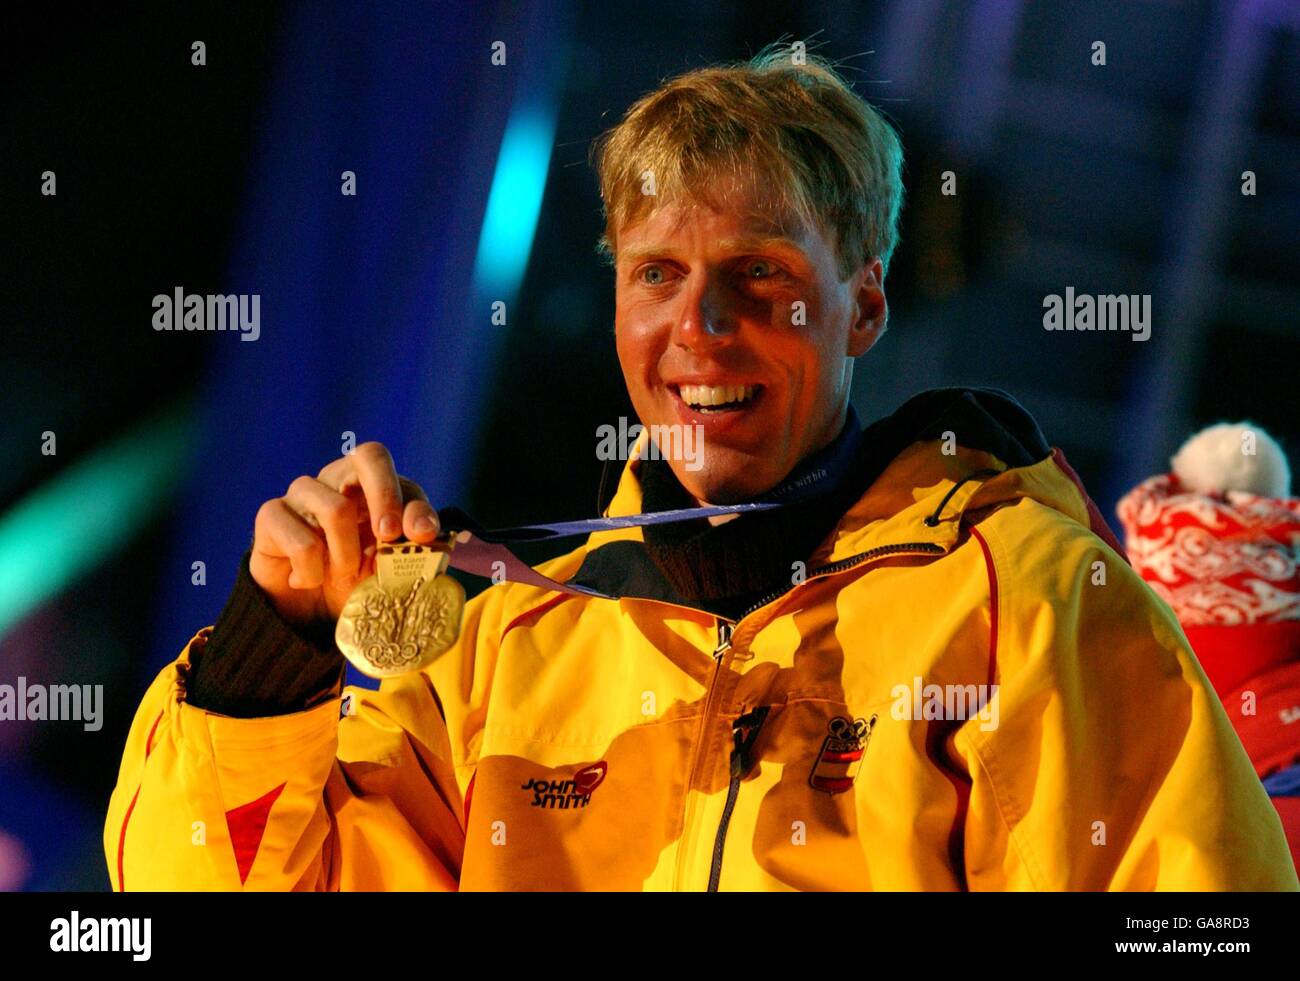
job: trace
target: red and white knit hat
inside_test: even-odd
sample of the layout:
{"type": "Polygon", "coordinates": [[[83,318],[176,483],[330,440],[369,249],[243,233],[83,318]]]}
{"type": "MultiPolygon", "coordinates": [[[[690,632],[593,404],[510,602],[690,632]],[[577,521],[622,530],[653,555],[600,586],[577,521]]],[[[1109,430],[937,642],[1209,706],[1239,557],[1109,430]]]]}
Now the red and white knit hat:
{"type": "Polygon", "coordinates": [[[1241,423],[1214,425],[1189,439],[1171,461],[1173,472],[1144,481],[1121,500],[1117,508],[1131,565],[1175,611],[1197,656],[1220,697],[1261,776],[1300,759],[1300,499],[1289,497],[1290,471],[1279,445],[1260,428],[1241,423]]]}

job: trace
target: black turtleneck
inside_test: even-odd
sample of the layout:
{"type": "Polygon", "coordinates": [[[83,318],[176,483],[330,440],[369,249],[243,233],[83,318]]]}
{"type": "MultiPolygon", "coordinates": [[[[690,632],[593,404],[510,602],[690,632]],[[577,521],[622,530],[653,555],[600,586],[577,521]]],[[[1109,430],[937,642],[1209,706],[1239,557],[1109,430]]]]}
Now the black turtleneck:
{"type": "MultiPolygon", "coordinates": [[[[802,461],[782,483],[756,500],[788,500],[782,507],[743,515],[715,526],[704,519],[643,527],[644,549],[679,598],[734,619],[765,595],[791,588],[798,563],[806,561],[864,489],[855,478],[863,430],[851,406],[845,424],[837,438],[802,461]]],[[[644,513],[698,506],[665,461],[648,458],[639,465],[644,513]]]]}

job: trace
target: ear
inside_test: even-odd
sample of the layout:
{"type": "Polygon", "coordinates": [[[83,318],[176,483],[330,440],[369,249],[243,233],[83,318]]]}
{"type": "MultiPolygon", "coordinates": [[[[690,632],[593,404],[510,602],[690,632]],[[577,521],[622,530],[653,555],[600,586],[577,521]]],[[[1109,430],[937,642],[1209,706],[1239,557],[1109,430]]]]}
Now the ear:
{"type": "Polygon", "coordinates": [[[888,307],[883,287],[883,264],[878,258],[873,258],[856,276],[857,285],[854,298],[854,311],[848,339],[847,356],[853,358],[861,357],[878,341],[887,328],[888,307]]]}

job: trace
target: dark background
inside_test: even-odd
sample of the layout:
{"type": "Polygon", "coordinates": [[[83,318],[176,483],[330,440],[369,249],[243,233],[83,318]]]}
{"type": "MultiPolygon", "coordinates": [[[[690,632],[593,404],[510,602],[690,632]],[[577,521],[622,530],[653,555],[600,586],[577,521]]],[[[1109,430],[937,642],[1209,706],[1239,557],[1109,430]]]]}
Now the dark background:
{"type": "Polygon", "coordinates": [[[917,390],[964,382],[1012,391],[1070,460],[1108,516],[1123,490],[1156,471],[1197,426],[1248,417],[1295,451],[1300,436],[1292,376],[1300,355],[1295,258],[1300,251],[1300,5],[1288,2],[1092,2],[909,0],[895,3],[446,3],[87,7],[3,18],[3,263],[0,439],[0,682],[104,684],[104,728],[93,734],[70,722],[0,722],[0,889],[107,888],[101,828],[130,716],[156,671],[220,611],[260,503],[340,454],[342,432],[383,441],[437,504],[458,503],[490,525],[592,516],[601,466],[592,451],[597,427],[632,414],[614,353],[612,277],[593,251],[603,226],[589,143],[664,76],[718,61],[744,59],[775,39],[807,39],[899,126],[907,156],[902,240],[887,282],[891,331],[857,368],[854,401],[864,419],[878,418],[917,390]],[[1086,293],[1152,293],[1153,337],[1043,331],[1042,298],[1069,286],[1086,293]],[[261,294],[261,338],[153,331],[151,298],[174,290],[261,294]],[[357,172],[358,196],[339,194],[341,171],[357,172]],[[939,194],[942,171],[957,173],[958,195],[939,194]],[[1257,196],[1240,194],[1242,170],[1256,172],[1257,196]],[[491,324],[490,303],[507,302],[508,324],[491,324]],[[57,196],[40,195],[43,171],[56,172],[57,196]],[[490,64],[492,42],[506,42],[507,65],[490,64]],[[206,66],[191,65],[193,41],[206,43],[206,66]],[[1106,42],[1106,66],[1090,64],[1096,40],[1106,42]],[[41,454],[44,432],[56,433],[56,454],[41,454]],[[193,563],[205,563],[206,585],[192,583],[193,563]]]}

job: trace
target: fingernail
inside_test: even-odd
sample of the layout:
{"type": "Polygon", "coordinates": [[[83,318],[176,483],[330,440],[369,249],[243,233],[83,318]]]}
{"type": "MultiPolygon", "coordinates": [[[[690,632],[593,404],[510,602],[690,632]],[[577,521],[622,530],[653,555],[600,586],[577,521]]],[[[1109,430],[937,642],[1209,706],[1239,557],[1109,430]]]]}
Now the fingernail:
{"type": "Polygon", "coordinates": [[[432,534],[434,531],[434,525],[430,518],[424,515],[418,515],[413,522],[413,527],[416,532],[420,534],[432,534]]]}
{"type": "Polygon", "coordinates": [[[400,532],[400,522],[391,512],[383,516],[380,521],[380,533],[381,537],[386,538],[396,537],[400,532]]]}

